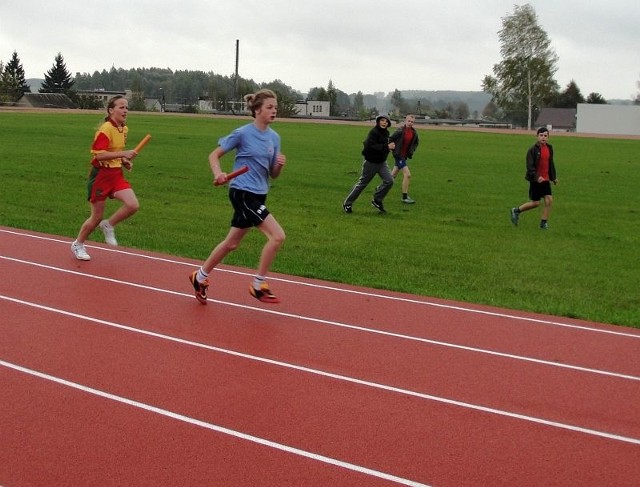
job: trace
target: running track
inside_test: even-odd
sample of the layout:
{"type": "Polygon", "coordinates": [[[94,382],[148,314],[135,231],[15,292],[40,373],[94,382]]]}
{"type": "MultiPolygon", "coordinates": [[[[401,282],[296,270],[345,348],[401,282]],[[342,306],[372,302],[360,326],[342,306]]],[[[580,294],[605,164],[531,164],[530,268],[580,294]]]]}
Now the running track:
{"type": "Polygon", "coordinates": [[[265,306],[248,295],[251,270],[224,267],[214,272],[207,307],[194,300],[187,277],[198,262],[102,244],[88,245],[93,261],[77,262],[69,251],[70,239],[0,227],[0,484],[4,486],[229,486],[376,486],[389,485],[484,486],[635,486],[640,484],[640,330],[353,287],[281,275],[271,275],[271,286],[284,302],[265,306]]]}

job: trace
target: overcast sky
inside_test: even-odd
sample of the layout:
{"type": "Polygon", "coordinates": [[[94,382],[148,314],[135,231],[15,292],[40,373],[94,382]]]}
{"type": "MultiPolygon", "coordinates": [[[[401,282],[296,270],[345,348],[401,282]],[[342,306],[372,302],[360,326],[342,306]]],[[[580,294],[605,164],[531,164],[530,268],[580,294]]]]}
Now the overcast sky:
{"type": "MultiPolygon", "coordinates": [[[[0,0],[0,60],[6,64],[15,49],[28,78],[43,78],[60,52],[71,75],[105,69],[152,67],[202,71],[231,76],[235,71],[236,39],[240,46],[239,75],[257,82],[279,80],[301,92],[333,82],[335,87],[349,94],[413,90],[450,90],[481,91],[481,81],[501,59],[498,35],[504,17],[513,13],[515,5],[528,3],[509,0],[399,0],[393,1],[361,0],[182,0],[178,1],[126,0],[96,1],[92,0],[0,0]]],[[[605,2],[532,0],[541,27],[548,35],[559,58],[556,79],[562,90],[573,79],[585,97],[594,91],[609,99],[632,99],[640,90],[640,0],[609,0],[605,2]]]]}

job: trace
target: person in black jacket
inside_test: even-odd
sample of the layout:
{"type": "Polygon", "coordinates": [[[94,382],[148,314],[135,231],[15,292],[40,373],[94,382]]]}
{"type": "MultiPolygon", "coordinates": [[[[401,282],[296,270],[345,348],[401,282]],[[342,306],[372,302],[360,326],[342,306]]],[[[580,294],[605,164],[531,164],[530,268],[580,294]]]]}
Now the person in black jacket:
{"type": "Polygon", "coordinates": [[[352,205],[377,173],[381,178],[382,182],[376,189],[371,204],[374,207],[381,213],[386,213],[382,202],[392,186],[394,181],[386,162],[389,152],[395,148],[395,143],[389,141],[389,132],[387,128],[391,125],[390,119],[384,115],[379,115],[376,119],[376,126],[372,128],[363,144],[362,155],[365,157],[362,165],[361,175],[346,198],[343,203],[343,209],[345,213],[352,213],[352,205]]]}
{"type": "Polygon", "coordinates": [[[526,171],[525,178],[529,183],[529,201],[521,205],[510,210],[510,217],[513,225],[517,225],[521,213],[540,206],[540,200],[543,199],[544,203],[540,225],[540,229],[547,229],[550,212],[553,199],[551,188],[551,182],[558,184],[554,160],[554,153],[552,145],[548,144],[549,132],[546,127],[542,127],[537,130],[537,142],[527,151],[526,160],[526,171]]]}

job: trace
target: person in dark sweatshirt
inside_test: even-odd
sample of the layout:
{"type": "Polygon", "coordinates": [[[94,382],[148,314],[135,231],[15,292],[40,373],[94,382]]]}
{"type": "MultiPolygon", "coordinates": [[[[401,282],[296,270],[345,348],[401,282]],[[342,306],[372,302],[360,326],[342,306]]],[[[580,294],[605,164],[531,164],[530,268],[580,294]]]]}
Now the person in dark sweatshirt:
{"type": "Polygon", "coordinates": [[[388,167],[386,162],[389,152],[395,148],[395,143],[390,142],[388,128],[391,124],[390,119],[385,115],[379,115],[376,119],[376,125],[372,128],[363,144],[362,154],[364,158],[360,177],[353,187],[343,203],[343,209],[345,213],[352,213],[353,209],[353,204],[377,173],[383,181],[376,189],[370,204],[381,213],[386,213],[383,204],[383,200],[393,185],[394,180],[388,167]]]}

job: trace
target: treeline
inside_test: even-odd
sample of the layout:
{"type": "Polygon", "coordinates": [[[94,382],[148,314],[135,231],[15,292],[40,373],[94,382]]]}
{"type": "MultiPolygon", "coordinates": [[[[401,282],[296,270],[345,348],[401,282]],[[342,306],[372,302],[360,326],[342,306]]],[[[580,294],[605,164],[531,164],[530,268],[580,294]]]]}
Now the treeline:
{"type": "Polygon", "coordinates": [[[218,103],[226,106],[227,102],[239,100],[245,94],[250,93],[262,88],[267,88],[277,91],[279,95],[285,98],[296,100],[301,94],[289,86],[278,80],[268,83],[258,83],[252,80],[239,77],[219,75],[211,72],[207,73],[200,71],[174,71],[168,68],[137,68],[125,69],[113,67],[109,70],[96,71],[92,74],[84,73],[76,73],[74,80],[76,91],[95,90],[120,91],[129,90],[146,98],[162,99],[168,104],[197,105],[200,98],[206,98],[214,102],[214,107],[218,103]]]}
{"type": "MultiPolygon", "coordinates": [[[[499,109],[491,100],[491,94],[479,92],[437,92],[413,91],[370,94],[365,95],[361,91],[350,95],[340,90],[329,80],[327,87],[313,87],[305,94],[278,80],[260,84],[251,79],[200,71],[175,71],[169,68],[116,68],[88,73],[76,73],[74,78],[68,72],[62,54],[58,53],[39,90],[40,93],[64,93],[80,108],[98,108],[96,98],[81,92],[98,90],[113,91],[131,90],[130,109],[144,111],[148,99],[156,99],[165,105],[171,104],[178,105],[182,111],[197,111],[200,99],[208,99],[214,108],[226,112],[231,102],[241,100],[244,95],[266,87],[277,93],[279,100],[279,116],[287,117],[296,115],[295,103],[300,100],[330,101],[331,116],[368,119],[380,113],[385,113],[397,118],[411,112],[421,117],[456,120],[480,119],[501,121],[510,117],[499,109]]],[[[7,65],[0,62],[0,102],[12,103],[31,90],[24,78],[24,69],[15,51],[7,65]]],[[[563,107],[574,107],[585,100],[575,82],[571,82],[564,91],[557,93],[550,106],[563,107]]],[[[606,101],[589,97],[586,101],[592,103],[606,101]]]]}
{"type": "MultiPolygon", "coordinates": [[[[130,109],[145,111],[145,99],[157,99],[164,105],[172,104],[180,106],[183,111],[197,111],[200,98],[210,100],[213,107],[225,112],[232,101],[242,100],[243,95],[265,88],[275,91],[279,99],[279,116],[292,116],[296,114],[295,103],[300,100],[330,101],[331,116],[368,119],[380,113],[400,117],[409,112],[433,118],[463,119],[481,116],[479,107],[472,114],[466,101],[449,97],[433,100],[424,96],[426,92],[409,92],[411,98],[405,98],[399,90],[386,94],[365,95],[361,91],[350,95],[339,89],[329,80],[327,87],[312,87],[306,95],[279,80],[259,84],[251,79],[200,71],[175,71],[169,68],[116,68],[88,73],[77,72],[75,78],[71,76],[65,64],[62,54],[58,53],[50,70],[45,75],[39,93],[64,93],[80,108],[94,109],[99,102],[93,97],[81,92],[98,90],[113,91],[131,90],[130,109]]],[[[0,61],[0,92],[5,103],[15,103],[25,93],[30,92],[18,54],[14,52],[10,61],[5,65],[0,61]]]]}
{"type": "Polygon", "coordinates": [[[75,86],[77,90],[96,90],[119,91],[129,89],[141,98],[156,98],[168,104],[190,105],[197,106],[200,98],[207,98],[213,102],[213,106],[223,110],[230,101],[239,100],[244,94],[254,92],[261,88],[270,88],[279,95],[279,105],[304,100],[331,101],[331,115],[356,118],[367,118],[380,112],[401,115],[410,112],[435,118],[450,118],[465,119],[471,115],[479,116],[479,109],[472,114],[467,103],[459,99],[443,99],[431,100],[420,95],[419,91],[409,92],[411,97],[405,98],[399,90],[388,94],[366,95],[361,92],[351,95],[339,89],[329,80],[327,87],[315,87],[310,89],[308,93],[302,93],[278,79],[268,83],[258,83],[253,80],[240,77],[219,75],[212,72],[192,71],[174,71],[168,68],[133,68],[128,70],[113,67],[109,70],[96,71],[92,74],[84,73],[75,73],[75,86]]]}

